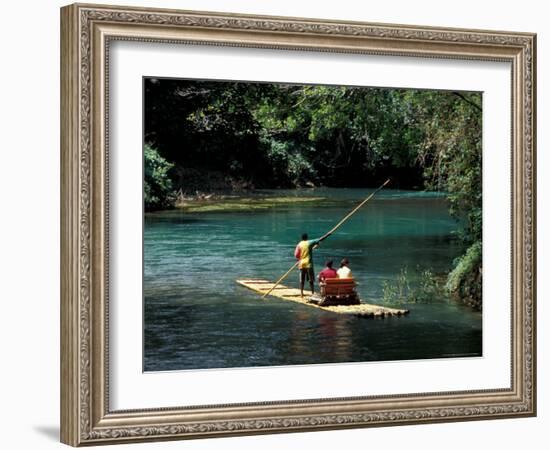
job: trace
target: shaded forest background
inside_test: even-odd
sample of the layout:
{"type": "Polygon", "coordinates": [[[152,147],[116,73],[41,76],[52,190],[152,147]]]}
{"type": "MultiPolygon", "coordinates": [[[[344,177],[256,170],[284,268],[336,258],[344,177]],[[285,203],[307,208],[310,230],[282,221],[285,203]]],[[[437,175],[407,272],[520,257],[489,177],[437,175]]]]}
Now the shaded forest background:
{"type": "Polygon", "coordinates": [[[311,186],[347,187],[376,187],[391,176],[393,188],[441,191],[447,193],[450,213],[463,224],[459,239],[464,243],[465,253],[455,261],[455,268],[448,276],[446,288],[470,304],[481,308],[481,217],[482,196],[481,185],[482,100],[481,93],[355,87],[182,80],[146,78],[144,82],[144,148],[145,168],[144,193],[145,209],[149,211],[174,207],[179,198],[220,192],[241,191],[263,188],[287,188],[311,186]]]}

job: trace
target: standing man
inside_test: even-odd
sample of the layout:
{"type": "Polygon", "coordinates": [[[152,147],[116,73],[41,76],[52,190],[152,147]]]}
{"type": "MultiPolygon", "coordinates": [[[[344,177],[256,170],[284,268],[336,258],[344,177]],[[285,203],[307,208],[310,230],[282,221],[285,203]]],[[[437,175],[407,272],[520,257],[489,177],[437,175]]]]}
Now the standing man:
{"type": "Polygon", "coordinates": [[[300,285],[301,295],[303,298],[303,291],[306,278],[308,279],[312,294],[314,294],[314,274],[312,254],[313,249],[323,240],[328,236],[326,235],[318,239],[308,240],[308,236],[305,232],[301,237],[301,241],[296,245],[294,256],[299,260],[298,267],[300,271],[300,285]]]}

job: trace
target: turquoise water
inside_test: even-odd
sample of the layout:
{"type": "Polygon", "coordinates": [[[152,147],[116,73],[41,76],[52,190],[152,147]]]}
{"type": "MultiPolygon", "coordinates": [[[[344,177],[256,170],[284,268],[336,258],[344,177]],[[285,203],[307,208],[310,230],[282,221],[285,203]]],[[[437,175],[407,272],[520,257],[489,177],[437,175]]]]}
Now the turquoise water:
{"type": "MultiPolygon", "coordinates": [[[[302,232],[308,232],[311,238],[320,236],[372,191],[361,189],[313,189],[309,190],[261,192],[260,196],[323,198],[312,202],[284,203],[263,210],[203,212],[168,211],[146,215],[144,233],[144,370],[150,371],[394,360],[481,356],[481,314],[453,301],[435,299],[428,303],[404,304],[411,311],[409,316],[374,320],[333,314],[309,307],[273,298],[262,300],[260,296],[236,284],[237,278],[257,278],[276,279],[294,263],[293,250],[302,232]]],[[[403,268],[412,274],[427,269],[437,272],[447,271],[462,250],[453,235],[459,226],[449,215],[444,197],[426,193],[384,190],[314,252],[314,261],[316,274],[328,257],[338,261],[344,256],[349,258],[361,298],[370,303],[382,303],[384,281],[394,283],[403,268]]],[[[297,286],[298,276],[296,271],[284,284],[297,286]]]]}

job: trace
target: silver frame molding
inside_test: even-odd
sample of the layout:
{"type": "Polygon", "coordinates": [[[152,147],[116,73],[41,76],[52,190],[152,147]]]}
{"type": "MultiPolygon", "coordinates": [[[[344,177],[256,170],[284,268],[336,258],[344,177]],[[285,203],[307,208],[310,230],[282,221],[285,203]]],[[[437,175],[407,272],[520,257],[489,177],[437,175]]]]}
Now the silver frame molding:
{"type": "Polygon", "coordinates": [[[536,35],[528,33],[441,28],[218,13],[75,4],[61,8],[61,441],[74,446],[158,440],[288,432],[532,416],[536,415],[536,281],[535,140],[536,35]],[[109,43],[114,40],[128,40],[281,49],[458,59],[508,61],[512,68],[512,269],[512,324],[511,387],[506,389],[311,400],[146,410],[113,411],[109,408],[108,383],[108,194],[108,69],[109,43]]]}

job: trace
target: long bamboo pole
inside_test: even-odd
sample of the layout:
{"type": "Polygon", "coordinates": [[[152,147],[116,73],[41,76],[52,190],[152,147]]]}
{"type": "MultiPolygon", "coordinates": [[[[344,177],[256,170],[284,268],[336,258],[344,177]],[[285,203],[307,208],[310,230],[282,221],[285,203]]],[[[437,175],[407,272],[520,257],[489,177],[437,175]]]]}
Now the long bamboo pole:
{"type": "MultiPolygon", "coordinates": [[[[351,211],[337,224],[328,232],[319,239],[320,242],[327,238],[332,234],[351,217],[363,206],[376,194],[387,185],[391,181],[388,178],[382,185],[373,192],[364,200],[359,204],[351,211]]],[[[299,264],[299,259],[285,274],[280,277],[277,281],[262,297],[263,299],[272,292],[299,264]]]]}

